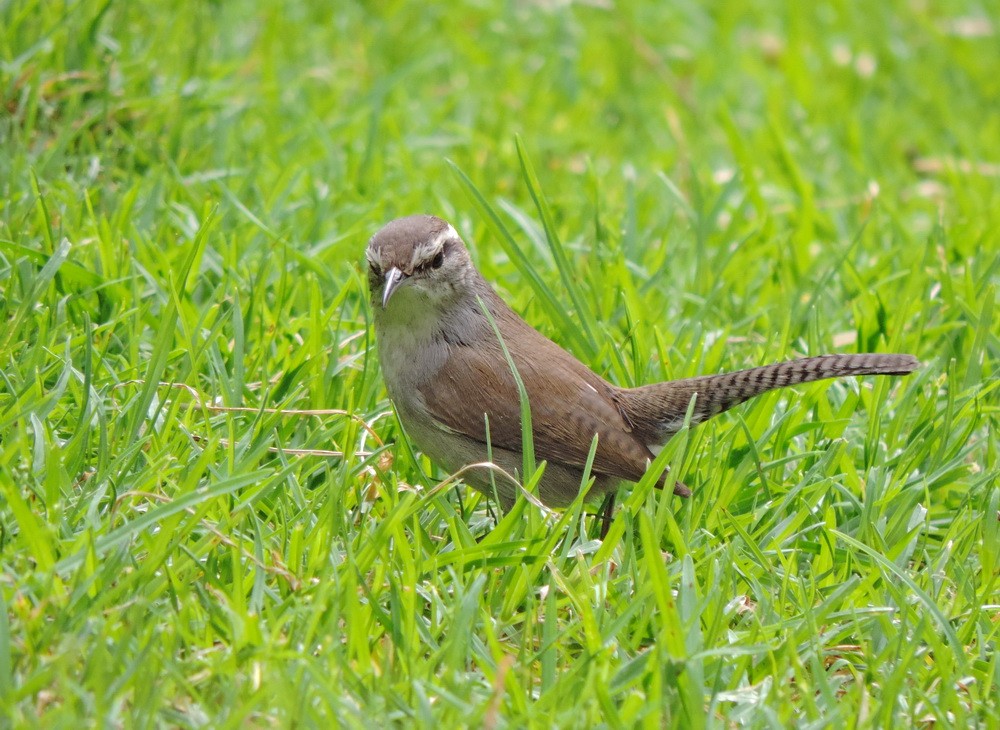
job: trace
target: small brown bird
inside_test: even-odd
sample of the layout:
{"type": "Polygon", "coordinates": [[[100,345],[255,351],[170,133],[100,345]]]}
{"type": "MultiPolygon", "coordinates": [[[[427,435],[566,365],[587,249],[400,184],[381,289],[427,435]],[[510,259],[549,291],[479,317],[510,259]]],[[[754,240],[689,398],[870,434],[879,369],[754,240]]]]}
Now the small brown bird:
{"type": "MultiPolygon", "coordinates": [[[[436,463],[451,473],[469,464],[488,461],[487,426],[493,462],[511,474],[522,469],[522,433],[519,389],[497,335],[498,330],[524,385],[530,407],[535,456],[548,463],[539,486],[539,497],[547,506],[565,507],[577,496],[594,436],[598,441],[591,472],[596,481],[589,496],[611,493],[621,480],[639,481],[656,453],[683,425],[691,400],[695,399],[691,423],[699,423],[768,390],[847,375],[903,375],[920,367],[915,356],[898,354],[822,355],[734,372],[652,384],[629,389],[610,384],[562,348],[535,330],[501,300],[473,265],[462,239],[448,222],[426,214],[392,220],[371,238],[366,251],[375,330],[385,383],[400,420],[413,442],[436,463]],[[483,304],[495,320],[496,330],[484,313],[483,304]]],[[[469,484],[490,496],[493,489],[488,472],[477,468],[464,475],[469,484]]],[[[498,497],[505,509],[513,505],[518,490],[505,479],[493,479],[498,497]]],[[[688,489],[677,483],[674,491],[687,497],[688,489]]]]}

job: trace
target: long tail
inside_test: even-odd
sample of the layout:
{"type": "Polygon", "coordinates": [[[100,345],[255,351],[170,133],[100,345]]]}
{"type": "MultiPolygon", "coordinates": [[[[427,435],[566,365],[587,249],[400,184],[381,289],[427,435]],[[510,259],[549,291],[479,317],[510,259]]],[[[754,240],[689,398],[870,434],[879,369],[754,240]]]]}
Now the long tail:
{"type": "Polygon", "coordinates": [[[824,355],[783,362],[730,373],[697,377],[648,385],[620,391],[620,407],[623,414],[649,445],[663,444],[682,427],[691,399],[697,395],[691,421],[699,423],[767,391],[793,385],[842,376],[883,375],[904,375],[917,369],[921,365],[914,356],[901,354],[856,354],[852,355],[824,355]]]}

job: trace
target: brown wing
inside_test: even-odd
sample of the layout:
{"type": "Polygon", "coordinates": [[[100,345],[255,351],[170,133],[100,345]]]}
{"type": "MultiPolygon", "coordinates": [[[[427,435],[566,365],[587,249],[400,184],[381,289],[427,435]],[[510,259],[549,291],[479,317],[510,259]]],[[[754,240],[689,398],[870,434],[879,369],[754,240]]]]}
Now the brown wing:
{"type": "MultiPolygon", "coordinates": [[[[640,478],[653,454],[633,435],[613,399],[614,389],[568,353],[529,327],[515,325],[518,337],[504,337],[518,342],[511,354],[525,387],[530,405],[536,459],[581,467],[585,465],[594,435],[598,434],[598,446],[593,467],[595,473],[635,480],[640,478]]],[[[448,359],[431,384],[420,390],[431,414],[442,425],[486,444],[486,415],[492,445],[515,451],[521,451],[522,436],[518,388],[498,343],[479,340],[474,347],[460,345],[452,347],[448,359]]]]}

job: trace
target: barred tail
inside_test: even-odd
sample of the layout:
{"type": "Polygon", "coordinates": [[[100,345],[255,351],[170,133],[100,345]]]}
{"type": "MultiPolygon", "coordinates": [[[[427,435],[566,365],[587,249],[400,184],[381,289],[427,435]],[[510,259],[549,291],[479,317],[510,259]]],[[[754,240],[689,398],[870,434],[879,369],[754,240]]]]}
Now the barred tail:
{"type": "Polygon", "coordinates": [[[628,420],[651,444],[661,444],[682,427],[692,396],[697,396],[691,421],[696,424],[770,390],[834,377],[872,375],[902,375],[915,371],[921,364],[912,355],[892,354],[855,354],[851,355],[825,355],[794,360],[725,374],[705,376],[648,385],[621,392],[620,408],[628,420]]]}

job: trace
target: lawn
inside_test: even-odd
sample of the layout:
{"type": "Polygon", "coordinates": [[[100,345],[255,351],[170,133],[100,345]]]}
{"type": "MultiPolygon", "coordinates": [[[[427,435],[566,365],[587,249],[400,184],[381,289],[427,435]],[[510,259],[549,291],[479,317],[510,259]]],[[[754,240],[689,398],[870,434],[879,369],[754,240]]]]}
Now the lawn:
{"type": "Polygon", "coordinates": [[[399,2],[0,0],[0,602],[0,725],[32,727],[783,727],[1000,726],[1000,296],[1000,12],[994,3],[902,0],[822,3],[473,0],[437,5],[399,2]],[[912,352],[925,364],[910,377],[827,381],[769,394],[676,437],[657,460],[695,490],[687,501],[642,484],[624,486],[606,539],[589,503],[550,513],[522,499],[506,516],[416,452],[395,420],[379,372],[363,265],[366,240],[388,219],[420,211],[447,217],[465,238],[481,271],[526,320],[620,386],[712,373],[824,352],[912,352]]]}

